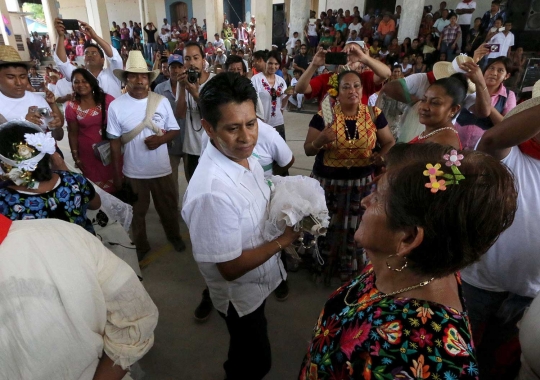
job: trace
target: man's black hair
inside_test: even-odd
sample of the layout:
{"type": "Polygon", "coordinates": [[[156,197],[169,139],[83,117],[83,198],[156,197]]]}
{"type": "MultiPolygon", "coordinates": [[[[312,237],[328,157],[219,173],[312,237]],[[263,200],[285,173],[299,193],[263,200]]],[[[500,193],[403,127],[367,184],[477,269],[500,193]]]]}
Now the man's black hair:
{"type": "Polygon", "coordinates": [[[205,56],[204,51],[201,45],[198,43],[194,41],[190,41],[184,45],[184,50],[185,50],[189,47],[195,46],[198,47],[199,50],[202,58],[206,57],[205,56]]]}
{"type": "Polygon", "coordinates": [[[228,71],[230,65],[236,63],[242,63],[243,71],[245,73],[247,72],[247,68],[244,61],[240,56],[236,55],[229,55],[227,58],[227,59],[224,66],[226,71],[228,71]]]}
{"type": "Polygon", "coordinates": [[[94,43],[90,43],[86,46],[85,51],[87,50],[87,49],[92,47],[97,49],[101,58],[104,58],[104,53],[100,46],[94,43]]]}
{"type": "Polygon", "coordinates": [[[257,59],[263,59],[266,63],[268,51],[266,50],[257,50],[259,51],[255,51],[252,56],[254,60],[257,59]]]}
{"type": "Polygon", "coordinates": [[[240,104],[249,101],[253,102],[253,109],[256,110],[257,98],[257,94],[252,84],[250,79],[243,77],[236,73],[231,73],[225,72],[217,75],[207,82],[199,94],[199,105],[202,118],[208,122],[215,130],[222,117],[220,110],[220,106],[231,103],[240,104]]]}

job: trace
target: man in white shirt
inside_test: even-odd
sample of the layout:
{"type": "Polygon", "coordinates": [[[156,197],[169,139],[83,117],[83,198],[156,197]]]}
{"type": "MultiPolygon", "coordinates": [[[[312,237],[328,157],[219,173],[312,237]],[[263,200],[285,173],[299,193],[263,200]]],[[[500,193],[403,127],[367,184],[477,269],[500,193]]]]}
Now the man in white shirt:
{"type": "Polygon", "coordinates": [[[179,75],[180,90],[176,112],[177,117],[186,119],[186,129],[183,146],[184,158],[184,170],[187,182],[189,182],[197,166],[202,149],[201,139],[204,132],[201,122],[201,118],[198,104],[199,100],[199,92],[209,79],[215,75],[207,72],[203,67],[205,61],[204,56],[204,52],[201,46],[195,42],[189,42],[185,45],[184,52],[184,64],[186,69],[191,70],[191,74],[194,84],[189,81],[190,77],[186,71],[179,75]]]}
{"type": "MultiPolygon", "coordinates": [[[[97,78],[100,85],[104,92],[116,98],[121,95],[121,82],[113,75],[113,70],[123,68],[123,61],[117,50],[100,37],[90,25],[84,22],[80,22],[83,32],[97,42],[97,44],[89,44],[85,49],[84,55],[85,67],[92,75],[97,78]],[[104,68],[105,56],[109,64],[109,68],[104,68]]],[[[70,63],[64,47],[65,29],[61,19],[55,18],[55,27],[57,32],[58,38],[56,50],[53,56],[55,62],[59,69],[67,80],[71,82],[71,73],[77,68],[70,63]]]]}
{"type": "Polygon", "coordinates": [[[164,44],[167,44],[168,42],[171,38],[171,34],[167,29],[163,28],[162,28],[160,33],[158,37],[161,39],[164,44]]]}
{"type": "Polygon", "coordinates": [[[287,275],[277,254],[300,236],[289,226],[277,240],[265,242],[261,232],[268,217],[267,209],[270,198],[270,186],[264,179],[263,170],[252,154],[258,138],[258,129],[256,111],[257,95],[249,79],[232,73],[222,73],[209,81],[201,91],[199,103],[203,117],[203,126],[211,141],[201,158],[199,166],[201,170],[196,171],[185,194],[182,215],[189,228],[194,257],[208,286],[213,304],[225,320],[230,336],[228,359],[224,365],[227,379],[261,379],[269,372],[271,365],[271,353],[264,310],[266,298],[287,275]]]}
{"type": "MultiPolygon", "coordinates": [[[[488,44],[494,44],[499,47],[499,50],[491,52],[487,57],[487,59],[491,59],[496,58],[500,56],[504,56],[508,57],[510,51],[515,42],[514,35],[511,31],[512,26],[512,22],[506,22],[504,26],[504,31],[498,32],[488,41],[488,44]]],[[[497,19],[494,26],[500,28],[500,24],[502,24],[502,19],[497,19]]]]}
{"type": "Polygon", "coordinates": [[[167,19],[165,18],[164,17],[163,22],[164,23],[161,27],[161,29],[165,29],[167,31],[171,31],[171,25],[169,24],[167,19]]]}
{"type": "Polygon", "coordinates": [[[3,317],[0,344],[0,379],[121,379],[128,371],[130,366],[142,358],[154,344],[154,332],[158,319],[158,310],[134,272],[129,266],[106,248],[100,240],[75,224],[53,219],[24,220],[12,222],[4,216],[0,216],[0,248],[2,296],[0,300],[0,309],[3,317]]]}
{"type": "Polygon", "coordinates": [[[223,39],[221,39],[219,34],[217,33],[214,35],[215,39],[212,43],[215,49],[217,50],[218,48],[224,50],[226,50],[225,44],[223,39]]]}
{"type": "Polygon", "coordinates": [[[353,22],[348,26],[349,35],[354,29],[356,31],[357,35],[359,34],[362,27],[362,24],[360,23],[360,19],[357,15],[353,18],[353,22]]]}
{"type": "Polygon", "coordinates": [[[293,36],[289,38],[285,45],[287,49],[288,55],[292,55],[293,49],[295,45],[297,40],[301,40],[299,38],[299,34],[296,30],[293,34],[293,36]]]}
{"type": "Polygon", "coordinates": [[[26,91],[29,85],[28,72],[31,62],[23,62],[15,48],[8,45],[0,45],[0,112],[7,121],[19,119],[25,119],[41,127],[44,131],[51,131],[53,136],[57,141],[62,140],[64,133],[62,126],[64,122],[64,118],[55,101],[54,94],[46,89],[46,97],[41,96],[32,92],[26,91]],[[38,112],[38,109],[47,110],[48,116],[43,112],[38,112]]]}
{"type": "Polygon", "coordinates": [[[476,2],[473,0],[462,0],[456,7],[456,12],[458,15],[458,21],[461,28],[462,41],[461,42],[461,50],[463,51],[466,45],[466,42],[471,25],[472,15],[476,9],[476,2]]]}
{"type": "Polygon", "coordinates": [[[140,51],[130,51],[125,70],[115,70],[115,75],[126,83],[127,93],[110,103],[108,114],[107,133],[111,140],[111,154],[114,167],[114,184],[119,191],[123,185],[122,174],[139,199],[133,204],[132,234],[139,260],[151,249],[147,238],[145,217],[150,203],[151,196],[167,236],[176,251],[181,252],[186,248],[180,236],[178,211],[178,205],[167,148],[167,144],[175,139],[180,132],[178,123],[168,100],[164,97],[149,91],[149,86],[160,70],[148,71],[146,62],[140,51]],[[124,146],[123,167],[121,167],[122,145],[124,146]],[[147,118],[147,113],[153,116],[147,118]]]}

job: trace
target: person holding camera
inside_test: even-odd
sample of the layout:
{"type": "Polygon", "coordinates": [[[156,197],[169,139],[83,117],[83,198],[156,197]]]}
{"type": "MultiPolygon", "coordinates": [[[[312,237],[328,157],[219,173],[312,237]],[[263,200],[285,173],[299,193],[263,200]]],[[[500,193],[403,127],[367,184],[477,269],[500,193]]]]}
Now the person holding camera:
{"type": "Polygon", "coordinates": [[[157,48],[157,46],[155,34],[157,33],[157,29],[152,22],[148,22],[144,28],[143,29],[145,32],[147,36],[146,40],[145,53],[145,57],[147,58],[151,58],[155,52],[157,48]]]}
{"type": "Polygon", "coordinates": [[[197,166],[202,149],[202,134],[204,133],[201,121],[201,116],[198,103],[199,101],[199,93],[205,84],[215,75],[204,70],[205,56],[202,46],[195,42],[189,42],[185,45],[184,52],[184,66],[187,70],[178,75],[178,81],[180,85],[180,90],[176,108],[176,114],[178,118],[184,118],[186,121],[185,135],[183,144],[184,160],[184,168],[186,179],[189,182],[197,166]]]}
{"type": "Polygon", "coordinates": [[[150,84],[158,74],[159,70],[149,71],[141,51],[130,51],[125,70],[117,69],[113,73],[126,84],[127,93],[111,102],[108,110],[107,134],[110,140],[112,161],[114,168],[114,186],[121,191],[124,182],[131,186],[138,199],[133,204],[132,234],[138,256],[141,260],[151,248],[147,238],[145,217],[149,207],[151,196],[168,239],[178,253],[186,249],[181,237],[179,229],[178,200],[176,196],[168,153],[167,144],[175,139],[181,131],[169,102],[165,97],[150,91],[150,84]],[[124,146],[123,167],[121,163],[122,147],[124,146]]]}
{"type": "Polygon", "coordinates": [[[21,57],[14,47],[6,45],[0,46],[0,112],[8,122],[17,119],[24,119],[39,126],[44,131],[51,131],[54,138],[58,141],[63,140],[64,132],[62,128],[64,122],[64,118],[62,113],[56,104],[54,95],[50,90],[45,90],[46,98],[26,90],[29,85],[28,69],[33,63],[22,61],[21,57]]]}
{"type": "MultiPolygon", "coordinates": [[[[104,92],[116,98],[121,96],[121,83],[113,74],[114,69],[123,69],[123,61],[118,51],[98,35],[90,25],[84,22],[79,21],[80,26],[84,34],[90,37],[98,43],[96,44],[88,44],[84,52],[84,57],[85,67],[93,76],[97,78],[100,86],[104,92]],[[109,64],[108,68],[104,68],[105,56],[109,64]]],[[[64,44],[66,30],[62,20],[56,17],[55,22],[55,26],[58,36],[57,47],[53,57],[56,64],[61,72],[68,81],[71,81],[71,74],[77,68],[70,63],[65,51],[64,44]]]]}

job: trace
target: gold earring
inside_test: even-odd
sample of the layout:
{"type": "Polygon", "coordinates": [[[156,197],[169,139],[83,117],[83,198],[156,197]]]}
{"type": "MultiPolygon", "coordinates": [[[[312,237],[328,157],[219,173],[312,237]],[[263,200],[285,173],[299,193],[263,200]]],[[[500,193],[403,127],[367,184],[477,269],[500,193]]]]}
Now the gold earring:
{"type": "MultiPolygon", "coordinates": [[[[401,268],[397,269],[392,268],[388,262],[389,261],[386,261],[386,265],[388,269],[393,271],[400,272],[407,268],[408,262],[406,257],[403,257],[403,258],[405,261],[401,268]]],[[[387,260],[391,258],[391,257],[398,256],[397,254],[392,254],[394,255],[389,255],[387,258],[387,260]]]]}

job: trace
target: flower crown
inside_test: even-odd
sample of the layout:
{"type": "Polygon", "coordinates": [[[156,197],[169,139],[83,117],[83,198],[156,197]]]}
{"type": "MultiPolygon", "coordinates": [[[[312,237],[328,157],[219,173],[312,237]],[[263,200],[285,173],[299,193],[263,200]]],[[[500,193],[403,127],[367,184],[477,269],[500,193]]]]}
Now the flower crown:
{"type": "Polygon", "coordinates": [[[452,174],[446,173],[440,170],[442,165],[438,163],[435,165],[429,164],[425,165],[427,170],[423,171],[424,176],[429,177],[429,182],[425,184],[425,187],[430,189],[432,193],[436,193],[439,191],[445,191],[447,185],[458,185],[460,181],[465,180],[465,176],[459,171],[458,166],[462,166],[460,160],[463,160],[464,156],[455,150],[451,150],[450,154],[446,154],[442,157],[446,161],[445,165],[451,168],[452,174]],[[436,178],[441,176],[445,179],[438,179],[436,178]]]}
{"type": "MultiPolygon", "coordinates": [[[[327,92],[331,97],[337,97],[338,93],[338,86],[339,88],[338,78],[339,74],[335,73],[330,76],[328,83],[328,87],[329,85],[330,87],[327,92]]],[[[341,67],[340,72],[341,73],[347,71],[354,71],[347,65],[341,67]]]]}
{"type": "Polygon", "coordinates": [[[31,189],[36,189],[40,184],[32,178],[32,172],[36,170],[37,165],[46,154],[53,154],[56,150],[56,143],[50,132],[46,133],[41,132],[33,134],[24,134],[25,142],[15,143],[16,152],[13,156],[12,160],[0,154],[0,159],[4,164],[7,170],[7,174],[3,172],[2,168],[0,168],[0,174],[4,174],[18,186],[25,185],[31,189]],[[40,152],[34,156],[36,151],[40,152]]]}

